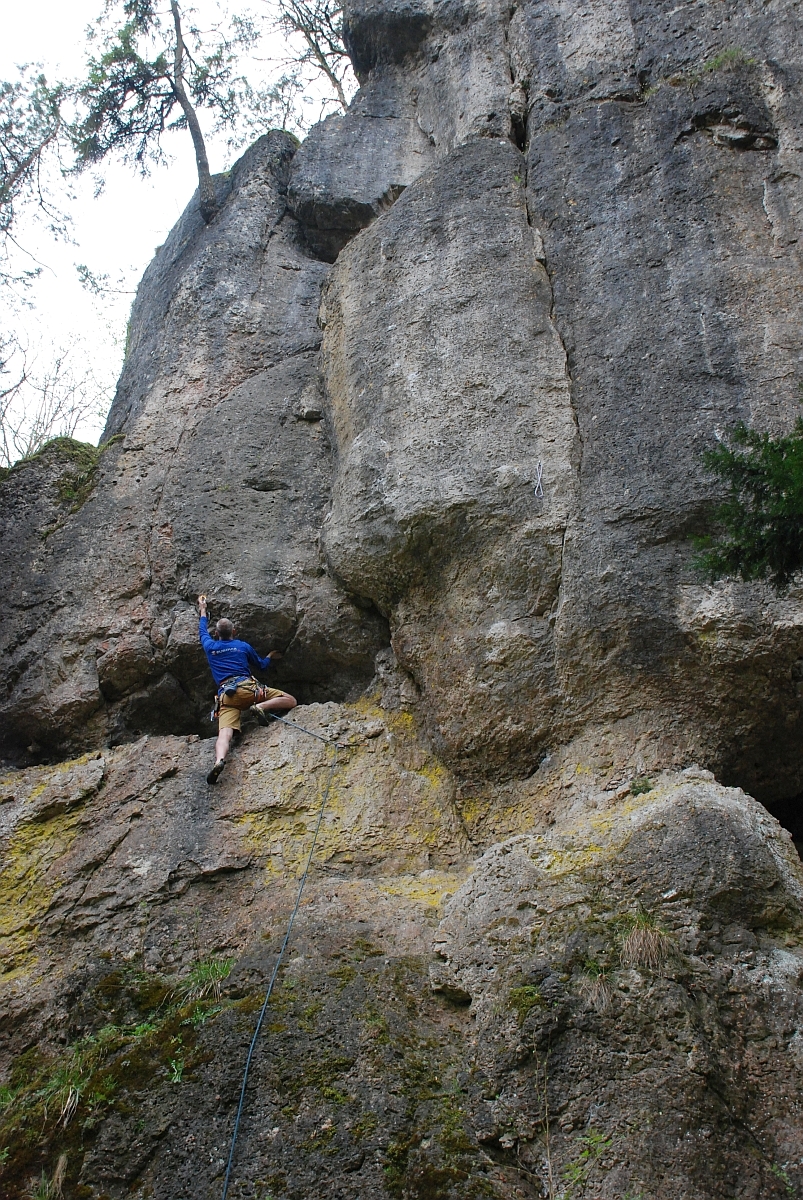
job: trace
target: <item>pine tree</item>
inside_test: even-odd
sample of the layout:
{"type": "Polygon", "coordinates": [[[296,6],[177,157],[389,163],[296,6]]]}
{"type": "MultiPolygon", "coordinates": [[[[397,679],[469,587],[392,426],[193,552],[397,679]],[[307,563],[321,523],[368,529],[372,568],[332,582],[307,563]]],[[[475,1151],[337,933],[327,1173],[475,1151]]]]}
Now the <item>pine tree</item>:
{"type": "Polygon", "coordinates": [[[212,109],[217,126],[233,125],[237,120],[245,82],[237,74],[238,53],[256,41],[257,33],[248,20],[236,19],[225,33],[218,29],[209,36],[192,25],[185,32],[179,0],[170,0],[169,17],[163,17],[154,0],[124,0],[121,6],[111,0],[94,36],[101,38],[100,52],[89,60],[87,77],[78,90],[79,100],[87,109],[73,136],[80,166],[98,163],[113,151],[147,171],[148,160],[161,160],[161,138],[166,129],[186,127],[192,136],[199,181],[199,209],[206,223],[212,220],[218,208],[204,137],[198,117],[198,108],[212,109]],[[124,22],[118,28],[113,25],[113,14],[120,6],[124,22]]]}
{"type": "Polygon", "coordinates": [[[705,467],[728,485],[728,494],[714,515],[722,531],[717,538],[710,537],[698,543],[697,565],[711,577],[736,576],[744,580],[769,579],[777,591],[784,591],[803,564],[803,418],[799,418],[790,434],[776,438],[738,424],[732,433],[732,445],[723,445],[704,453],[705,467]]]}

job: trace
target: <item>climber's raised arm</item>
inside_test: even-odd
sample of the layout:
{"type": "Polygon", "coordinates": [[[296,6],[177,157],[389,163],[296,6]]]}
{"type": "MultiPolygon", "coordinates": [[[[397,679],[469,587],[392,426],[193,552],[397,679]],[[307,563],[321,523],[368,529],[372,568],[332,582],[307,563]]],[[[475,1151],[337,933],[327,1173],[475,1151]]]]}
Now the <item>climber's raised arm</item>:
{"type": "Polygon", "coordinates": [[[218,718],[219,731],[216,743],[216,763],[207,776],[208,783],[216,783],[223,769],[233,737],[241,733],[241,711],[253,707],[260,724],[269,725],[267,713],[279,713],[288,711],[297,705],[295,698],[283,691],[262,685],[253,676],[254,670],[268,671],[273,661],[281,657],[280,652],[272,651],[263,659],[250,644],[236,637],[237,630],[228,618],[220,618],[215,625],[216,637],[212,637],[208,630],[206,594],[199,594],[198,599],[199,614],[199,638],[217,686],[217,694],[214,715],[218,718]]]}

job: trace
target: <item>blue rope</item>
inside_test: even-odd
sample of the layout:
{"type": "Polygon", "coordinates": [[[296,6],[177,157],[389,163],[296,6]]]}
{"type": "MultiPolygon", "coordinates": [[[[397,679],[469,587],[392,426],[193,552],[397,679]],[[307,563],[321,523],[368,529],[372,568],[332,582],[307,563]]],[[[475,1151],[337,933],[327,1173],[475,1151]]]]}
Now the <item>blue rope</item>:
{"type": "MultiPolygon", "coordinates": [[[[274,986],[291,934],[295,918],[299,908],[315,849],[333,776],[337,765],[337,757],[332,760],[311,845],[294,907],[292,911],[282,945],[272,973],[268,987],[250,1044],[245,1066],[223,1188],[222,1200],[227,1200],[228,1191],[241,1118],[243,1110],[250,1067],[256,1045],[268,1007],[274,986]]],[[[344,748],[338,743],[331,742],[317,734],[282,718],[276,718],[291,726],[338,748],[344,748]]]]}

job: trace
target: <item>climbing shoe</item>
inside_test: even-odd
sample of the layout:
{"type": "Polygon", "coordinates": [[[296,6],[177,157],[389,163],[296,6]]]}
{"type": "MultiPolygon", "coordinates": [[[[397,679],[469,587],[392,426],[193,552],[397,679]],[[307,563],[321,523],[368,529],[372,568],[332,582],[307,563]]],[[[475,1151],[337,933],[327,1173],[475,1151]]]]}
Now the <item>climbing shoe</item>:
{"type": "Polygon", "coordinates": [[[207,776],[207,784],[216,784],[225,767],[225,760],[219,760],[213,767],[207,776]]]}
{"type": "Polygon", "coordinates": [[[269,711],[266,712],[258,708],[254,708],[253,710],[259,723],[265,727],[270,727],[273,721],[279,720],[286,715],[286,711],[277,712],[269,711]]]}

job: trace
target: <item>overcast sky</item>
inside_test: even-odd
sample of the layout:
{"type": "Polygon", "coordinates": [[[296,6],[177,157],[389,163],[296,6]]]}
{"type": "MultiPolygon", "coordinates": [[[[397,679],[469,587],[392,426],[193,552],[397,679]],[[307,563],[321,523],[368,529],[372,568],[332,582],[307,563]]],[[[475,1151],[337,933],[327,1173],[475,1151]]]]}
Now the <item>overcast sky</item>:
{"type": "MultiPolygon", "coordinates": [[[[133,168],[108,159],[103,165],[104,191],[95,198],[93,181],[89,173],[74,182],[75,201],[61,206],[72,216],[72,244],[57,241],[43,229],[27,221],[16,231],[21,244],[44,268],[30,290],[31,306],[3,313],[3,329],[15,328],[43,365],[55,351],[72,346],[80,357],[88,356],[96,376],[110,394],[121,365],[126,323],[135,286],[152,256],[182,212],[197,185],[191,141],[186,131],[176,131],[163,139],[172,162],[143,179],[133,168]],[[123,294],[99,298],[88,293],[81,284],[75,267],[85,263],[93,273],[109,275],[112,285],[121,277],[123,294]]],[[[50,81],[80,78],[85,57],[85,29],[101,12],[104,0],[26,0],[26,4],[5,5],[0,53],[0,78],[15,79],[17,65],[40,63],[50,81]]],[[[212,172],[226,169],[234,157],[222,143],[208,142],[212,172]]],[[[104,422],[99,417],[77,430],[77,436],[96,442],[104,422]]],[[[202,15],[216,9],[216,0],[197,0],[195,7],[202,15]]]]}

